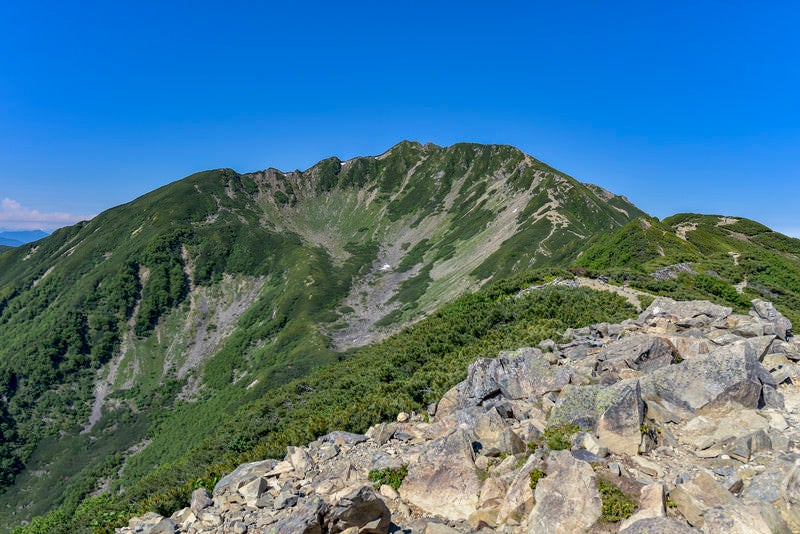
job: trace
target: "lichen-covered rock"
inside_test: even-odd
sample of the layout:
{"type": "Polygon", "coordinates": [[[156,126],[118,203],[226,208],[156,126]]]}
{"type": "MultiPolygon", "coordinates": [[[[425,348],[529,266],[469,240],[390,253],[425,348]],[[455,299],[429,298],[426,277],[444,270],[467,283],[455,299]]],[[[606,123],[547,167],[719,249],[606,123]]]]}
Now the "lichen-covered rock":
{"type": "Polygon", "coordinates": [[[641,392],[638,380],[631,383],[626,383],[615,394],[612,401],[599,417],[597,425],[597,433],[601,443],[610,451],[619,454],[637,455],[641,439],[641,427],[644,415],[644,404],[641,397],[641,392]]]}
{"type": "Polygon", "coordinates": [[[588,463],[577,460],[567,451],[555,451],[548,457],[547,476],[539,480],[535,492],[535,505],[528,519],[528,533],[533,534],[565,534],[585,531],[599,519],[602,511],[602,504],[594,472],[588,463]]]}
{"type": "Polygon", "coordinates": [[[758,503],[733,503],[712,508],[706,511],[703,516],[704,521],[703,532],[707,534],[791,534],[791,530],[781,517],[777,510],[769,503],[763,501],[758,503]]]}
{"type": "Polygon", "coordinates": [[[330,510],[326,520],[327,529],[332,534],[342,532],[350,528],[357,528],[359,533],[366,534],[386,534],[390,526],[390,512],[387,506],[376,494],[370,486],[364,486],[339,500],[330,510]]]}
{"type": "Polygon", "coordinates": [[[400,494],[402,499],[430,513],[454,520],[465,520],[477,509],[479,492],[481,485],[475,467],[472,440],[469,433],[463,430],[456,430],[449,435],[430,442],[420,455],[417,461],[408,467],[408,474],[400,488],[400,494]]]}
{"type": "Polygon", "coordinates": [[[457,409],[482,405],[485,401],[499,397],[507,400],[537,398],[548,392],[558,391],[570,381],[570,370],[564,367],[551,365],[539,349],[527,348],[502,354],[496,358],[479,359],[469,367],[467,379],[445,395],[437,408],[436,419],[440,418],[457,409]]]}
{"type": "Polygon", "coordinates": [[[663,399],[682,408],[695,412],[704,408],[726,403],[734,403],[746,407],[758,407],[762,394],[762,380],[767,372],[761,365],[752,348],[746,344],[735,344],[721,347],[706,355],[684,361],[679,364],[659,369],[641,378],[642,395],[646,399],[663,399]]]}
{"type": "Polygon", "coordinates": [[[713,477],[707,473],[701,472],[683,482],[670,491],[670,500],[676,504],[678,509],[691,525],[702,528],[704,521],[703,516],[706,511],[714,507],[727,505],[734,503],[734,496],[715,481],[713,477]]]}
{"type": "Polygon", "coordinates": [[[640,428],[644,411],[644,405],[641,398],[641,392],[637,379],[632,379],[619,382],[610,386],[595,385],[585,386],[565,386],[547,421],[549,426],[559,426],[567,424],[574,424],[586,430],[601,431],[600,439],[608,449],[633,454],[637,452],[640,440],[640,428]]]}

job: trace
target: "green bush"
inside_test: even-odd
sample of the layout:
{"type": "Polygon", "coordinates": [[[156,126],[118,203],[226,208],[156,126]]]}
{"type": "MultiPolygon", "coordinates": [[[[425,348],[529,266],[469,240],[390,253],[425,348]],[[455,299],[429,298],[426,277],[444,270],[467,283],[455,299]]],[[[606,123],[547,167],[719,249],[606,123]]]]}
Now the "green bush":
{"type": "Polygon", "coordinates": [[[545,472],[539,469],[535,469],[531,471],[529,476],[530,480],[530,489],[535,490],[537,486],[539,481],[546,476],[545,472]]]}
{"type": "Polygon", "coordinates": [[[565,450],[570,448],[572,435],[580,431],[580,428],[574,424],[570,423],[566,424],[547,428],[543,434],[545,442],[550,450],[565,450]]]}
{"type": "Polygon", "coordinates": [[[375,490],[384,484],[390,486],[397,491],[408,473],[408,465],[404,465],[399,468],[387,468],[380,470],[371,470],[368,476],[368,480],[374,483],[375,490]]]}
{"type": "Polygon", "coordinates": [[[597,481],[598,489],[600,493],[602,504],[602,512],[601,519],[606,522],[617,522],[625,519],[631,516],[636,509],[636,502],[616,486],[608,480],[598,476],[597,481]]]}

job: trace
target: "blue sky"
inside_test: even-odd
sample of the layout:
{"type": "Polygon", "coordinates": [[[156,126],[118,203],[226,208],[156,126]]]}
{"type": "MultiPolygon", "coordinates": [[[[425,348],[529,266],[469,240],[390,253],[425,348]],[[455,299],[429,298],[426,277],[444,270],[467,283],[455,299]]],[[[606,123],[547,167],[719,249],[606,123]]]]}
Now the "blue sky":
{"type": "Polygon", "coordinates": [[[594,182],[625,196],[658,218],[684,211],[738,215],[756,219],[780,231],[800,237],[796,194],[800,176],[800,9],[794,2],[721,2],[308,2],[291,7],[288,2],[4,2],[0,31],[0,228],[53,228],[128,201],[166,183],[206,168],[231,167],[243,173],[271,166],[287,170],[307,167],[324,157],[378,154],[403,138],[448,145],[460,141],[512,144],[582,181],[594,182]]]}

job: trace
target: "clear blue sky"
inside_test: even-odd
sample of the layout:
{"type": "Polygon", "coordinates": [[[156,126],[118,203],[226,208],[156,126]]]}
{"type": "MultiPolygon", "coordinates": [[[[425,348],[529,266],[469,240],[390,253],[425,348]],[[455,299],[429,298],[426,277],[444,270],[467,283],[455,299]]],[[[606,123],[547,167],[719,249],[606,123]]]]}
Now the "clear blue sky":
{"type": "Polygon", "coordinates": [[[797,191],[800,175],[800,8],[796,2],[725,2],[305,2],[292,7],[290,2],[2,2],[0,39],[0,226],[59,225],[73,217],[96,213],[199,170],[227,166],[243,172],[272,166],[287,170],[306,168],[323,157],[378,154],[403,138],[448,145],[460,141],[512,144],[583,181],[594,182],[629,198],[646,211],[661,218],[682,210],[753,217],[780,231],[800,236],[797,191]]]}

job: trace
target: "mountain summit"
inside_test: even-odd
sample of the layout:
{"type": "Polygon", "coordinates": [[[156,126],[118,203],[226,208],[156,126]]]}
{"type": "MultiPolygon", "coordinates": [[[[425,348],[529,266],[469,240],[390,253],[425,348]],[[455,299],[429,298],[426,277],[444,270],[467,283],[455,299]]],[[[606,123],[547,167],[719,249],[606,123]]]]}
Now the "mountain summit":
{"type": "Polygon", "coordinates": [[[284,172],[274,169],[242,174],[226,168],[194,174],[34,243],[0,254],[0,395],[9,430],[3,446],[0,481],[6,486],[22,475],[2,499],[16,500],[19,491],[33,491],[39,498],[23,508],[38,514],[54,506],[77,479],[129,447],[145,447],[141,454],[119,457],[124,478],[134,481],[162,462],[179,457],[188,444],[157,445],[165,434],[154,429],[164,417],[195,422],[188,414],[198,409],[212,426],[238,404],[341,357],[343,351],[379,340],[433,311],[449,300],[494,278],[532,267],[561,265],[574,260],[597,233],[617,229],[643,213],[624,198],[577,181],[510,146],[462,144],[447,147],[403,141],[379,156],[350,159],[328,158],[304,171],[284,172]],[[59,448],[65,451],[91,440],[94,448],[78,465],[56,450],[55,436],[60,435],[59,448]],[[51,464],[50,475],[28,475],[36,462],[51,464]]]}
{"type": "Polygon", "coordinates": [[[300,444],[338,427],[361,431],[402,409],[420,408],[460,380],[470,359],[538,342],[565,329],[630,316],[648,293],[717,299],[741,311],[753,296],[768,297],[792,320],[800,298],[800,243],[748,220],[686,215],[659,223],[625,199],[594,185],[581,183],[510,146],[461,143],[447,147],[404,141],[378,156],[324,160],[303,171],[266,170],[242,174],[227,168],[196,173],[36,242],[0,252],[0,484],[0,530],[55,509],[46,521],[97,521],[98,511],[110,525],[119,516],[152,509],[165,513],[186,506],[186,486],[209,483],[238,464],[300,444]],[[575,274],[607,277],[631,302],[578,288],[523,298],[529,286],[575,274]],[[651,276],[665,268],[665,279],[651,276]]]}

